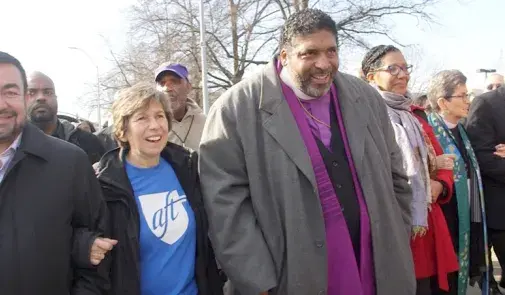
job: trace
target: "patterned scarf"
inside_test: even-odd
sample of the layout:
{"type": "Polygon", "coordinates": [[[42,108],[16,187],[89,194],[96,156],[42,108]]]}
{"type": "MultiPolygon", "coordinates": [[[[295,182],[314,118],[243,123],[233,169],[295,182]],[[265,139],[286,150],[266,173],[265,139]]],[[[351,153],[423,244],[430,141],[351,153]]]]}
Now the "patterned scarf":
{"type": "MultiPolygon", "coordinates": [[[[484,256],[488,257],[487,229],[485,213],[483,190],[479,166],[474,152],[465,130],[460,123],[457,126],[467,154],[470,159],[470,167],[466,167],[466,164],[462,156],[462,151],[459,150],[456,143],[456,139],[440,115],[432,113],[428,116],[428,120],[433,129],[435,134],[446,154],[455,154],[454,178],[455,196],[457,199],[458,223],[458,238],[459,242],[458,259],[460,268],[458,278],[458,295],[465,295],[467,290],[470,253],[470,222],[482,223],[483,233],[483,242],[484,256]],[[472,177],[468,179],[467,169],[469,169],[472,177]]],[[[485,295],[489,287],[488,259],[483,259],[485,264],[484,273],[485,278],[482,290],[485,295]]]]}
{"type": "Polygon", "coordinates": [[[381,95],[384,99],[388,107],[389,116],[393,123],[401,126],[402,130],[395,129],[395,134],[396,140],[403,153],[404,161],[404,167],[409,177],[409,182],[413,191],[413,201],[411,205],[413,221],[413,233],[415,237],[418,234],[422,235],[426,232],[428,225],[427,219],[429,206],[431,203],[430,171],[435,169],[434,162],[435,164],[434,150],[430,150],[431,143],[427,135],[419,122],[411,112],[412,101],[408,93],[404,96],[393,93],[380,90],[377,85],[371,84],[381,95]]]}

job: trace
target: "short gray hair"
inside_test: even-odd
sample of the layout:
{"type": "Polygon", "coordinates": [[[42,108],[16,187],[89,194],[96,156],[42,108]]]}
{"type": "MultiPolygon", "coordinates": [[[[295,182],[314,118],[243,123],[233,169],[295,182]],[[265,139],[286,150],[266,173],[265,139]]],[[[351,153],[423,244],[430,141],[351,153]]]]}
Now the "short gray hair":
{"type": "Polygon", "coordinates": [[[454,94],[456,88],[460,85],[465,85],[467,81],[467,77],[459,70],[444,70],[434,75],[430,81],[427,96],[431,106],[434,111],[437,112],[440,110],[437,100],[441,98],[448,99],[454,94]]]}

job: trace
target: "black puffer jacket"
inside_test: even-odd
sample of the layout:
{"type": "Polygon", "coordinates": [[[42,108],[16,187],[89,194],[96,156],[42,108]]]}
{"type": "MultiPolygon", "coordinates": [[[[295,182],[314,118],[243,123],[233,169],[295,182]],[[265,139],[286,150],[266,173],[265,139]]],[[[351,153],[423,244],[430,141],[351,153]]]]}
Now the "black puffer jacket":
{"type": "MultiPolygon", "coordinates": [[[[110,255],[102,262],[101,267],[106,268],[110,272],[111,288],[110,295],[140,295],[140,261],[139,240],[140,218],[132,187],[127,176],[123,161],[126,152],[117,148],[106,153],[101,159],[97,168],[98,177],[110,215],[108,234],[119,242],[110,255]]],[[[196,255],[195,276],[199,295],[221,295],[225,278],[218,272],[213,251],[208,236],[208,223],[202,200],[197,169],[197,154],[189,152],[182,147],[169,143],[161,154],[162,158],[171,164],[179,180],[194,213],[197,227],[196,240],[196,255]]]]}
{"type": "Polygon", "coordinates": [[[105,152],[104,148],[98,137],[91,133],[82,130],[77,128],[69,122],[64,120],[58,120],[57,127],[52,136],[56,137],[60,139],[71,143],[81,148],[88,156],[89,160],[91,164],[98,162],[105,152]]]}

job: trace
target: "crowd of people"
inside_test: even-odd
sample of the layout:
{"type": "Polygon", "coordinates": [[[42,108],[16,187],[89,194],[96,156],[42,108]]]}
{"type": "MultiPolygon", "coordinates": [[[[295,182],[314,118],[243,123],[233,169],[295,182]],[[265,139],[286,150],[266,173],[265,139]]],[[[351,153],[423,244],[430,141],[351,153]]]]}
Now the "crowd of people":
{"type": "Polygon", "coordinates": [[[428,92],[414,97],[408,86],[412,67],[395,45],[379,45],[369,50],[363,58],[360,78],[339,72],[338,27],[329,15],[317,9],[306,9],[292,14],[282,28],[278,54],[264,68],[230,88],[213,104],[207,117],[189,96],[192,88],[188,71],[184,65],[167,63],[156,69],[152,79],[118,91],[111,109],[111,121],[99,131],[89,122],[71,123],[58,117],[57,92],[53,80],[41,72],[26,73],[19,59],[0,51],[0,274],[0,294],[111,295],[275,295],[404,295],[467,294],[468,285],[479,286],[483,295],[500,294],[499,286],[505,287],[505,279],[495,282],[491,262],[491,246],[505,267],[505,157],[505,92],[503,76],[496,74],[488,78],[487,92],[471,100],[465,75],[457,70],[444,70],[431,77],[428,92]]]}

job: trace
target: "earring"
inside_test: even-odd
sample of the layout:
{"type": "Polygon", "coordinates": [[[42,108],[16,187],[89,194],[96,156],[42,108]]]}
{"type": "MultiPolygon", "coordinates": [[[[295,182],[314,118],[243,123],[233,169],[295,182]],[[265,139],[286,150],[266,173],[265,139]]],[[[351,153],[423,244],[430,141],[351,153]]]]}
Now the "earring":
{"type": "Polygon", "coordinates": [[[446,109],[444,109],[443,111],[442,109],[442,114],[443,116],[447,116],[449,113],[450,112],[446,109]]]}

